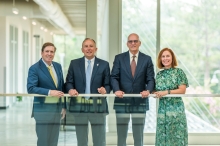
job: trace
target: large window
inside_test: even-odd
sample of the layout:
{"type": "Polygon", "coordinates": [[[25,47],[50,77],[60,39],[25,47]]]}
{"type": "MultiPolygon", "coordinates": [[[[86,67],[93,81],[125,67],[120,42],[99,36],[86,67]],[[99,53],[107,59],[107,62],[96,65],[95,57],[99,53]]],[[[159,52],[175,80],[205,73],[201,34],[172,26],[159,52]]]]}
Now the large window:
{"type": "MultiPolygon", "coordinates": [[[[127,38],[130,33],[136,33],[139,35],[141,43],[140,50],[141,52],[151,56],[154,66],[155,64],[156,56],[155,51],[156,53],[156,2],[153,0],[134,0],[130,1],[126,0],[122,0],[122,52],[124,52],[128,51],[127,42],[127,38]]],[[[145,129],[144,128],[145,133],[155,133],[156,131],[156,100],[152,98],[149,99],[150,110],[146,112],[145,129]]],[[[128,132],[132,132],[131,124],[128,132]]]]}
{"type": "MultiPolygon", "coordinates": [[[[218,7],[220,3],[213,0],[162,0],[160,5],[161,9],[160,27],[156,28],[157,13],[156,15],[157,7],[157,1],[153,0],[134,0],[132,1],[122,0],[122,53],[128,50],[126,45],[127,37],[130,33],[137,33],[140,37],[141,43],[140,51],[151,56],[155,65],[155,71],[156,69],[156,44],[160,37],[161,41],[160,45],[160,49],[167,47],[171,48],[175,53],[179,63],[178,67],[183,69],[187,76],[190,85],[187,89],[187,93],[196,94],[206,94],[219,93],[220,85],[220,62],[218,58],[220,54],[219,45],[220,29],[219,14],[220,10],[218,7]],[[156,36],[157,28],[161,31],[160,36],[156,36]]],[[[220,132],[220,108],[216,105],[220,105],[220,99],[212,97],[192,97],[188,98],[183,98],[185,103],[189,132],[220,132]],[[196,121],[197,126],[194,125],[196,121]]],[[[155,100],[151,99],[150,103],[153,107],[146,113],[154,116],[149,118],[156,120],[156,111],[155,100]]],[[[146,128],[146,132],[151,130],[146,128]]],[[[150,124],[146,124],[147,127],[150,124]]]]}
{"type": "Polygon", "coordinates": [[[68,69],[71,60],[84,56],[81,50],[82,46],[82,44],[81,44],[85,37],[84,35],[79,35],[73,38],[70,37],[66,35],[54,35],[53,40],[54,38],[54,43],[57,49],[56,52],[55,58],[54,60],[60,63],[63,68],[64,79],[65,79],[68,69]]]}
{"type": "MultiPolygon", "coordinates": [[[[9,40],[10,40],[9,44],[10,50],[10,54],[9,58],[10,62],[9,70],[10,74],[10,79],[9,83],[10,87],[10,92],[13,93],[17,93],[18,91],[18,86],[17,88],[18,82],[18,77],[16,72],[18,72],[18,28],[14,26],[10,25],[10,36],[9,40]]],[[[9,103],[13,103],[15,100],[15,98],[11,98],[10,100],[11,102],[9,103]]]]}
{"type": "Polygon", "coordinates": [[[23,77],[23,82],[24,80],[23,86],[23,90],[26,91],[26,84],[27,76],[29,75],[27,75],[29,64],[28,65],[29,59],[29,33],[27,31],[23,31],[22,35],[23,37],[22,39],[23,43],[23,47],[22,45],[23,51],[23,58],[22,56],[23,60],[23,72],[24,70],[23,77]]]}
{"type": "MultiPolygon", "coordinates": [[[[187,75],[190,85],[186,93],[199,94],[206,94],[219,93],[220,86],[219,81],[219,75],[216,71],[220,69],[220,62],[219,57],[220,53],[219,46],[220,29],[219,14],[220,10],[218,7],[220,3],[219,1],[209,0],[180,0],[176,1],[172,0],[168,0],[164,1],[161,1],[161,48],[168,47],[174,50],[178,58],[179,67],[183,69],[187,75]]],[[[188,117],[189,128],[189,132],[213,132],[220,131],[220,109],[219,107],[220,99],[212,97],[203,97],[193,98],[184,98],[184,100],[188,117]],[[192,124],[196,122],[198,126],[192,124]]]]}

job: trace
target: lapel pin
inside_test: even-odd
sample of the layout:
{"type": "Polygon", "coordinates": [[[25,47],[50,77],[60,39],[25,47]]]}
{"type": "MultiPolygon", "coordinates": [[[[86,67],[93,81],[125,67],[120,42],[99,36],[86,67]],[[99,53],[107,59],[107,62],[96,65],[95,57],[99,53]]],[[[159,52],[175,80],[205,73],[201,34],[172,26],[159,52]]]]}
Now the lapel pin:
{"type": "Polygon", "coordinates": [[[96,65],[99,66],[99,64],[96,65]]]}

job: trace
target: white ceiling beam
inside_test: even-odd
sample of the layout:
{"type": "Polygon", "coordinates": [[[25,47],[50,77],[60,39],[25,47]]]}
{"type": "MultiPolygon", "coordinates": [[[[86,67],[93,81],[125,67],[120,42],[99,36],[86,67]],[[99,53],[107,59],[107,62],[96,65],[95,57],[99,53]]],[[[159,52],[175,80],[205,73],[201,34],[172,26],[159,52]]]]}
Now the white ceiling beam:
{"type": "Polygon", "coordinates": [[[34,2],[36,2],[40,7],[40,9],[44,15],[45,15],[56,24],[61,28],[68,34],[73,37],[74,37],[74,33],[75,34],[72,26],[67,18],[56,1],[46,0],[34,0],[34,2]]]}

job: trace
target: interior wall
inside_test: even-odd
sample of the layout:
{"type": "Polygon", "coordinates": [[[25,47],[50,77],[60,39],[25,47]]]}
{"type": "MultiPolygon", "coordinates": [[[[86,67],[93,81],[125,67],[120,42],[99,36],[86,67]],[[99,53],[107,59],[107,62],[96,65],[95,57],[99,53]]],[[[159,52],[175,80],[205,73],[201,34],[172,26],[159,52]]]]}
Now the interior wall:
{"type": "MultiPolygon", "coordinates": [[[[16,93],[27,93],[26,88],[24,88],[26,82],[26,78],[22,78],[24,72],[29,72],[26,70],[24,70],[23,57],[24,57],[23,46],[23,31],[24,31],[28,32],[28,36],[29,36],[28,40],[29,44],[28,49],[29,47],[29,57],[28,66],[30,66],[40,59],[35,57],[37,52],[36,53],[35,47],[34,40],[35,42],[34,35],[38,35],[40,37],[40,41],[42,40],[44,41],[40,43],[49,42],[53,42],[53,36],[48,32],[42,31],[39,24],[35,26],[32,25],[32,21],[29,19],[25,20],[20,17],[14,16],[0,16],[0,45],[1,43],[0,51],[1,49],[0,66],[1,70],[0,71],[0,77],[2,84],[0,84],[0,93],[10,93],[10,88],[12,87],[12,83],[10,83],[10,79],[11,77],[9,76],[11,71],[10,68],[10,55],[11,57],[10,50],[10,26],[16,27],[18,30],[18,48],[17,53],[18,59],[15,65],[18,69],[13,73],[16,74],[17,82],[17,88],[15,92],[16,93]]],[[[0,108],[5,108],[12,105],[16,100],[16,98],[14,97],[0,97],[0,108]]]]}

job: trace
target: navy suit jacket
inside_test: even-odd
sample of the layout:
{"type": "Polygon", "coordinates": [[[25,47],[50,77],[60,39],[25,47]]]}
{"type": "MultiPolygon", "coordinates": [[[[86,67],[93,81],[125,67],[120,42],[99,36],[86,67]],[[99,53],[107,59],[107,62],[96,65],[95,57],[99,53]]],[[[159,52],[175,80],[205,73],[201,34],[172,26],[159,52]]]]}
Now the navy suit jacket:
{"type": "MultiPolygon", "coordinates": [[[[85,63],[85,58],[83,57],[78,59],[72,60],[69,66],[68,73],[66,79],[65,87],[67,92],[71,89],[76,89],[80,95],[85,93],[86,82],[85,63]]],[[[111,88],[110,87],[110,72],[109,63],[96,57],[95,57],[91,80],[90,84],[90,93],[97,94],[98,94],[98,90],[97,89],[103,86],[106,90],[107,93],[110,93],[111,88]]],[[[84,97],[73,97],[75,98],[71,98],[70,105],[70,111],[77,113],[89,112],[94,113],[108,113],[108,109],[107,105],[106,98],[103,98],[91,97],[87,102],[84,97]]]]}
{"type": "MultiPolygon", "coordinates": [[[[56,87],[50,74],[48,69],[42,60],[41,58],[40,60],[29,68],[27,83],[27,90],[29,94],[39,94],[48,96],[49,90],[56,90],[63,91],[64,83],[62,69],[60,64],[55,62],[52,62],[53,65],[57,75],[58,81],[58,86],[56,87]]],[[[46,121],[52,120],[53,116],[55,116],[55,112],[56,114],[58,111],[60,116],[61,109],[65,104],[62,107],[62,102],[61,98],[56,100],[57,102],[48,104],[44,103],[47,97],[34,97],[34,102],[32,115],[36,120],[40,120],[44,119],[46,121]]]]}
{"type": "MultiPolygon", "coordinates": [[[[155,84],[154,73],[154,69],[151,57],[140,52],[139,52],[137,65],[134,77],[132,77],[131,69],[130,64],[130,60],[129,51],[127,51],[127,52],[116,55],[115,58],[111,74],[111,84],[113,89],[113,93],[119,90],[123,91],[126,94],[139,94],[144,90],[148,90],[151,92],[153,91],[155,84]]],[[[129,97],[120,98],[116,97],[114,103],[114,109],[119,112],[121,111],[124,112],[133,112],[137,111],[143,112],[149,109],[149,107],[148,98],[127,98],[129,97]]]]}

